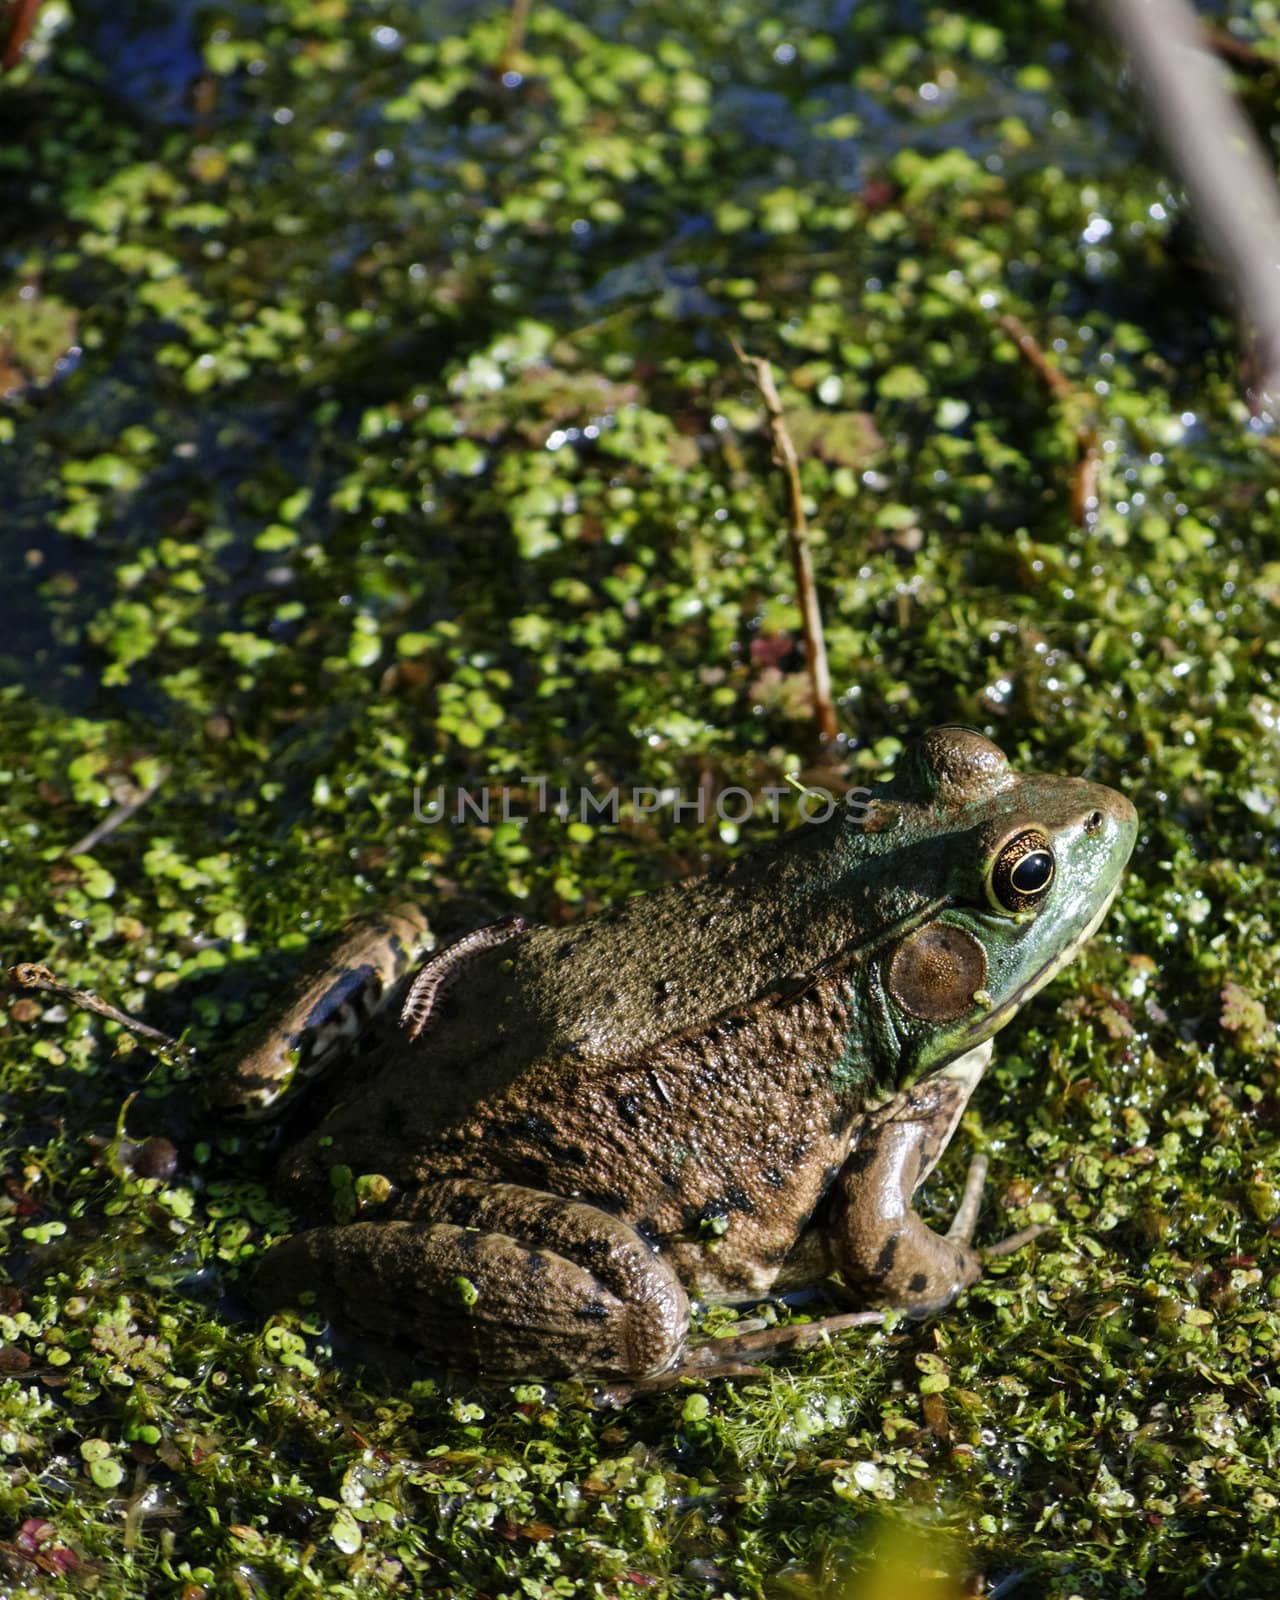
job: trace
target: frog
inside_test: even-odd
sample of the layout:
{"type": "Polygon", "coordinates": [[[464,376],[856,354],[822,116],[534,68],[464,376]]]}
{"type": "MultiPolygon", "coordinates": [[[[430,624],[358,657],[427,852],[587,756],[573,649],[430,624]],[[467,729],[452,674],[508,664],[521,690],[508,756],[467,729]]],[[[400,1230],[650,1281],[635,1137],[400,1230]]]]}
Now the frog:
{"type": "MultiPolygon", "coordinates": [[[[915,1210],[914,1194],[934,1171],[991,1059],[993,1036],[1078,953],[1108,913],[1137,836],[1137,813],[1123,794],[1085,778],[1019,772],[982,732],[944,724],[905,746],[889,779],[727,864],[628,898],[560,927],[508,917],[433,951],[426,915],[407,905],[349,939],[337,964],[337,1013],[351,1007],[352,973],[372,970],[379,995],[402,1005],[358,1054],[338,1048],[327,1108],[279,1157],[276,1187],[307,1224],[263,1253],[253,1292],[264,1313],[310,1305],[342,1333],[485,1374],[657,1382],[706,1355],[689,1334],[697,1304],[750,1304],[828,1283],[871,1314],[928,1315],[950,1306],[1004,1247],[974,1244],[985,1160],[976,1156],[953,1224],[939,1234],[915,1210]],[[363,1197],[334,1214],[335,1173],[363,1197]]],[[[301,1021],[318,1016],[332,1039],[348,1033],[313,982],[224,1078],[224,1101],[267,1113],[299,1080],[301,1021]]]]}

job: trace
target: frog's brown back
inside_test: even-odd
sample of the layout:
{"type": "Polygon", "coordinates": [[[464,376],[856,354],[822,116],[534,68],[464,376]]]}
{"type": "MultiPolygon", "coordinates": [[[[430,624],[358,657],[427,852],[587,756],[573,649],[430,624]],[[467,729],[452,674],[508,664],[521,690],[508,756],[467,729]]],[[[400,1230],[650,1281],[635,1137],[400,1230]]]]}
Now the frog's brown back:
{"type": "MultiPolygon", "coordinates": [[[[673,1070],[692,1076],[703,1044],[723,1027],[726,1035],[755,1029],[761,1012],[778,1012],[780,999],[799,1001],[821,972],[829,979],[885,942],[886,920],[909,921],[931,902],[919,873],[864,886],[855,872],[832,873],[831,836],[814,826],[721,871],[624,902],[571,928],[529,930],[469,959],[418,1041],[401,1035],[385,1044],[314,1134],[287,1155],[281,1175],[286,1184],[323,1193],[334,1160],[384,1174],[400,1185],[419,1181],[427,1152],[472,1151],[471,1169],[495,1143],[493,1114],[500,1105],[505,1147],[519,1150],[509,1131],[525,1117],[533,1128],[542,1107],[576,1105],[636,1067],[667,1058],[673,1070]]],[[[852,990],[836,1032],[820,1045],[829,1071],[862,1028],[852,990]]],[[[763,1041],[741,1038],[741,1050],[760,1056],[763,1041]]]]}

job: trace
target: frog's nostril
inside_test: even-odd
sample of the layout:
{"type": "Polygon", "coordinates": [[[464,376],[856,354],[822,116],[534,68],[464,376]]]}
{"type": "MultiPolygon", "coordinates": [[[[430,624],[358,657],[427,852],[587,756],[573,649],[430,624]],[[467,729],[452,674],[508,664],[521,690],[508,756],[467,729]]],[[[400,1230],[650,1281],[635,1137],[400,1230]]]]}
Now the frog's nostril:
{"type": "Polygon", "coordinates": [[[1085,831],[1090,834],[1096,833],[1102,828],[1104,821],[1103,813],[1098,810],[1094,810],[1086,820],[1085,825],[1085,831]]]}

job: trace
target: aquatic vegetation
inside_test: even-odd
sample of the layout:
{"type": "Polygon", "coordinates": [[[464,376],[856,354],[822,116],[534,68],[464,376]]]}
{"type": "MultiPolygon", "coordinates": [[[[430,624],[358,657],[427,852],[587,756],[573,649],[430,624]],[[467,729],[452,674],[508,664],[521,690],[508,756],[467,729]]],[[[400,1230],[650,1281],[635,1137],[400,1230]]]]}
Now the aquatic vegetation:
{"type": "MultiPolygon", "coordinates": [[[[947,1217],[974,1140],[993,1160],[985,1237],[1037,1220],[1057,1226],[936,1321],[858,1335],[741,1378],[596,1411],[581,1385],[463,1386],[443,1374],[385,1373],[302,1317],[256,1323],[237,1294],[238,1270],[291,1223],[265,1188],[270,1138],[195,1116],[187,1066],[157,1065],[115,1025],[15,991],[0,1027],[0,1567],[14,1595],[92,1583],[96,1593],[810,1594],[843,1592],[887,1518],[924,1537],[956,1574],[1019,1575],[1036,1595],[1256,1595],[1271,1581],[1280,1535],[1277,1460],[1276,848],[1280,769],[1276,441],[1246,407],[1236,330],[1114,64],[1057,0],[968,11],[900,4],[534,6],[517,56],[501,9],[322,0],[115,9],[84,1],[46,9],[39,56],[0,83],[0,479],[7,592],[0,646],[4,959],[39,960],[209,1054],[270,1003],[308,945],[394,889],[558,921],[772,834],[767,809],[730,823],[696,800],[738,786],[757,796],[816,762],[780,494],[760,404],[729,340],[771,360],[801,465],[848,783],[869,782],[921,726],[959,720],[986,728],[1020,766],[1090,773],[1130,794],[1144,821],[1137,855],[1104,935],[1009,1030],[932,1194],[947,1217]],[[414,816],[437,787],[508,789],[524,822],[414,816]],[[686,798],[618,821],[554,806],[558,788],[686,798]],[[1075,505],[1083,426],[1096,448],[1095,509],[1075,505]],[[1056,395],[1020,348],[1013,316],[1067,385],[1056,395]]],[[[1230,3],[1214,14],[1265,53],[1280,39],[1268,7],[1230,3]]],[[[1269,127],[1266,70],[1240,87],[1269,127]]]]}

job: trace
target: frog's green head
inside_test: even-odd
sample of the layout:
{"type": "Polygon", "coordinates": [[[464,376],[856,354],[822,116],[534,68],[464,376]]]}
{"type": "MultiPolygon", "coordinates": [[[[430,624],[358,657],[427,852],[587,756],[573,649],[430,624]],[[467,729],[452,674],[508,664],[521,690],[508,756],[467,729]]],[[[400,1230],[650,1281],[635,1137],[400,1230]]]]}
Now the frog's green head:
{"type": "Polygon", "coordinates": [[[871,809],[867,827],[880,835],[882,869],[906,874],[920,893],[875,963],[886,1021],[897,1040],[903,1077],[915,1077],[938,1068],[987,1039],[1070,960],[1096,929],[1113,899],[1136,838],[1137,816],[1128,800],[1109,788],[1074,778],[1015,773],[999,748],[967,727],[931,729],[905,756],[893,781],[871,809]]]}

